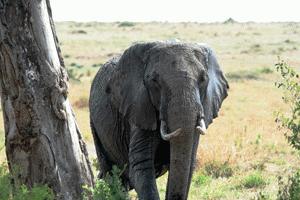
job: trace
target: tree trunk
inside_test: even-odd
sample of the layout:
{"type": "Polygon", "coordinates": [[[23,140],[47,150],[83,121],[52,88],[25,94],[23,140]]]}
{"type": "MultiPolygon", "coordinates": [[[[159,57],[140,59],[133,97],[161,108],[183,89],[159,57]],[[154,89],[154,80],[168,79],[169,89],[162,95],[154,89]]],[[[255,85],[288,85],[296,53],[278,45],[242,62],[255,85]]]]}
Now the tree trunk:
{"type": "Polygon", "coordinates": [[[0,82],[2,106],[4,119],[6,152],[10,170],[17,167],[17,179],[31,188],[35,184],[46,184],[53,189],[59,199],[80,199],[83,185],[92,185],[93,177],[85,145],[81,137],[74,115],[67,97],[67,76],[55,31],[50,7],[49,0],[0,0],[0,82]]]}

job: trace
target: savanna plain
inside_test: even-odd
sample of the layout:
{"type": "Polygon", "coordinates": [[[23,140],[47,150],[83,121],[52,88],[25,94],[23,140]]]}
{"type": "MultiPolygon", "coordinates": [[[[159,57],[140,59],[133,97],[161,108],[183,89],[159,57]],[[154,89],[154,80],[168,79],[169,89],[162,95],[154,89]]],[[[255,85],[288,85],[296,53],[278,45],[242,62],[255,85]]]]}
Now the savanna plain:
{"type": "MultiPolygon", "coordinates": [[[[197,164],[190,190],[189,199],[194,200],[204,199],[208,200],[219,199],[257,199],[259,194],[266,199],[275,199],[278,191],[278,176],[285,177],[300,166],[300,154],[289,146],[283,134],[284,130],[279,129],[275,121],[275,111],[287,112],[289,108],[282,102],[282,91],[275,86],[275,82],[279,80],[279,76],[274,67],[279,58],[286,60],[288,64],[299,71],[300,67],[300,23],[236,23],[228,21],[230,23],[165,23],[161,22],[143,23],[120,22],[110,23],[99,23],[93,22],[87,23],[61,22],[56,24],[56,29],[65,63],[70,79],[69,97],[84,139],[88,147],[90,159],[92,160],[96,158],[89,122],[89,114],[88,103],[90,86],[95,73],[107,60],[123,51],[133,43],[139,41],[151,41],[164,40],[176,38],[185,42],[197,42],[206,43],[214,49],[224,72],[230,85],[229,95],[224,102],[218,117],[208,129],[208,133],[200,138],[200,144],[198,149],[197,164]]],[[[0,162],[5,162],[4,135],[3,119],[1,114],[0,125],[0,162]]],[[[164,198],[167,176],[163,175],[157,182],[162,200],[164,198]]],[[[131,198],[136,200],[136,194],[131,192],[131,198]]]]}

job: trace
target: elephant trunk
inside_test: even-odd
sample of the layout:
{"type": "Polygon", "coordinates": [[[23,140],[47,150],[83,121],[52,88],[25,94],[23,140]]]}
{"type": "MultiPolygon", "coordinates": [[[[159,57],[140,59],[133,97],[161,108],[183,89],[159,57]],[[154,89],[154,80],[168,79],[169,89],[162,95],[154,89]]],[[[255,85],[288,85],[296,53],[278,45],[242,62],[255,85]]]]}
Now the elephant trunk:
{"type": "Polygon", "coordinates": [[[180,129],[180,133],[170,139],[170,164],[166,200],[186,200],[188,193],[190,185],[190,180],[192,176],[194,161],[196,156],[196,152],[198,144],[198,131],[196,131],[197,119],[197,113],[189,109],[181,113],[181,115],[169,115],[175,118],[169,118],[168,123],[169,130],[173,133],[180,129]]]}
{"type": "Polygon", "coordinates": [[[185,134],[191,134],[192,136],[193,131],[187,133],[187,130],[183,130],[183,134],[175,138],[170,141],[170,165],[168,181],[167,196],[167,200],[186,200],[189,189],[189,186],[191,174],[193,149],[193,137],[184,137],[185,134]]]}

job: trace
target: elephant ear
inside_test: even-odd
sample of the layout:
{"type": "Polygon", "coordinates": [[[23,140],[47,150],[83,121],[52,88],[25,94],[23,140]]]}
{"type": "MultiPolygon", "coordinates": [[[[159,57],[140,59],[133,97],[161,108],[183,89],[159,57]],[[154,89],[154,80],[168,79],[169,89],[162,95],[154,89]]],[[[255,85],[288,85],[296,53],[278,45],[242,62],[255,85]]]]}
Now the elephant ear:
{"type": "Polygon", "coordinates": [[[129,122],[134,124],[138,127],[142,129],[151,130],[155,130],[157,126],[156,111],[151,101],[149,96],[148,91],[144,84],[144,75],[146,64],[144,61],[148,50],[155,46],[155,43],[138,43],[125,50],[118,63],[115,72],[111,78],[106,88],[106,92],[109,93],[110,99],[112,104],[129,122]]]}
{"type": "Polygon", "coordinates": [[[201,100],[203,104],[204,114],[205,118],[205,122],[207,127],[212,123],[213,119],[217,117],[218,115],[219,110],[223,101],[228,95],[227,91],[229,87],[228,83],[222,71],[215,55],[215,54],[212,49],[205,45],[200,45],[201,49],[203,50],[204,56],[202,57],[207,71],[208,77],[208,81],[207,86],[205,90],[201,96],[201,100]]]}

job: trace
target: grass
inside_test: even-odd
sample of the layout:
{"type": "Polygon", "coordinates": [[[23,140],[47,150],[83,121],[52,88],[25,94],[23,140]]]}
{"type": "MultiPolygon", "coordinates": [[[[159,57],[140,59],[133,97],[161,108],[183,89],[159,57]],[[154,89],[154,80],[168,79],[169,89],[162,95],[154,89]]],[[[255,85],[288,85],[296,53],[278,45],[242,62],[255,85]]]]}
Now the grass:
{"type": "Polygon", "coordinates": [[[204,168],[205,174],[206,174],[213,177],[214,178],[224,177],[227,178],[232,176],[234,171],[234,169],[227,163],[229,162],[220,163],[222,162],[213,161],[208,163],[207,162],[204,166],[204,168]]]}
{"type": "MultiPolygon", "coordinates": [[[[278,187],[277,175],[285,176],[289,170],[297,168],[300,163],[299,155],[288,145],[284,137],[276,127],[274,111],[278,110],[287,111],[287,106],[282,103],[280,91],[274,86],[274,82],[279,79],[274,71],[278,55],[298,70],[300,69],[300,50],[299,23],[228,23],[224,24],[218,23],[205,24],[201,23],[140,23],[128,24],[120,22],[116,23],[85,23],[65,22],[56,24],[59,38],[66,65],[70,69],[74,69],[73,75],[78,78],[79,75],[83,74],[79,81],[70,81],[69,97],[84,139],[87,143],[90,157],[95,158],[95,153],[89,126],[89,112],[87,104],[91,82],[97,70],[112,56],[120,53],[134,42],[139,41],[150,41],[176,38],[188,42],[204,42],[212,46],[229,81],[230,87],[229,96],[224,102],[218,117],[209,128],[207,134],[201,137],[201,141],[198,150],[197,167],[190,190],[189,200],[208,199],[221,199],[225,200],[240,199],[254,199],[260,191],[271,199],[276,199],[278,187]],[[260,177],[266,182],[259,187],[239,187],[248,176],[252,177],[249,182],[259,182],[260,177]]],[[[161,198],[163,198],[166,189],[167,175],[159,178],[157,182],[161,198]]],[[[3,145],[4,131],[2,121],[2,115],[0,115],[0,141],[3,145]]],[[[0,162],[5,161],[5,152],[3,148],[0,152],[0,162]]],[[[135,193],[131,191],[131,197],[135,198],[135,193]]]]}
{"type": "Polygon", "coordinates": [[[200,173],[196,173],[198,174],[194,174],[193,179],[194,180],[192,180],[196,187],[198,186],[198,187],[206,185],[210,183],[212,179],[210,176],[200,173]]]}
{"type": "Polygon", "coordinates": [[[249,175],[242,179],[241,183],[241,187],[242,186],[249,189],[250,188],[255,188],[264,187],[267,183],[263,177],[260,172],[257,172],[253,173],[249,175]]]}

